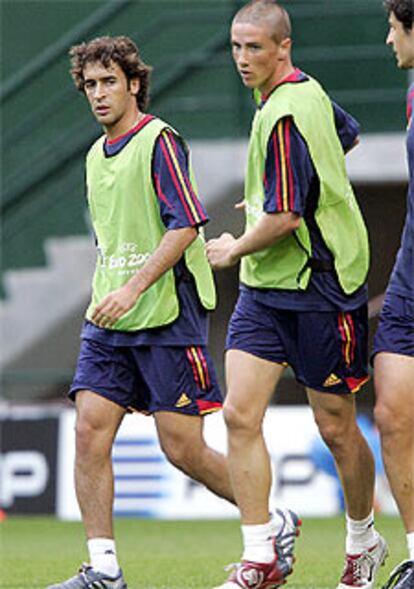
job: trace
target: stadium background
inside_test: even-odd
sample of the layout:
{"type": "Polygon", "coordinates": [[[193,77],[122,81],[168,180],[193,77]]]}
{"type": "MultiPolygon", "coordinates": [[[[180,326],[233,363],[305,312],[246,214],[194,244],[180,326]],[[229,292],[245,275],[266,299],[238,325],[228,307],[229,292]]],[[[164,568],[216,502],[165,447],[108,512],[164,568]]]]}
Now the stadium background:
{"type": "MultiPolygon", "coordinates": [[[[246,142],[253,110],[249,94],[242,86],[232,64],[227,31],[232,14],[244,3],[237,0],[180,0],[44,1],[6,0],[2,2],[2,86],[1,91],[3,140],[2,169],[2,258],[0,310],[1,330],[1,362],[0,415],[4,422],[0,434],[3,452],[12,450],[16,433],[5,436],[11,419],[39,416],[53,420],[67,404],[64,397],[76,362],[80,324],[88,299],[94,252],[85,206],[83,162],[88,145],[101,133],[82,96],[76,92],[69,77],[67,51],[72,44],[101,34],[128,34],[138,43],[144,60],[154,66],[150,112],[170,121],[190,143],[201,193],[211,217],[206,236],[215,236],[225,229],[240,232],[243,222],[232,207],[241,198],[246,142]]],[[[372,266],[369,276],[370,300],[370,332],[372,337],[380,300],[397,250],[405,212],[406,170],[404,149],[406,73],[397,70],[392,53],[384,44],[387,26],[380,0],[285,0],[294,24],[294,63],[320,80],[332,97],[359,120],[362,128],[361,144],[348,158],[350,174],[368,225],[372,248],[372,266]]],[[[221,380],[223,376],[222,352],[226,325],[237,294],[237,270],[217,274],[219,306],[211,320],[211,348],[221,380]]],[[[304,392],[287,373],[275,403],[282,405],[299,405],[305,402],[304,392]]],[[[360,411],[371,413],[373,403],[372,383],[359,398],[360,411]]]]}

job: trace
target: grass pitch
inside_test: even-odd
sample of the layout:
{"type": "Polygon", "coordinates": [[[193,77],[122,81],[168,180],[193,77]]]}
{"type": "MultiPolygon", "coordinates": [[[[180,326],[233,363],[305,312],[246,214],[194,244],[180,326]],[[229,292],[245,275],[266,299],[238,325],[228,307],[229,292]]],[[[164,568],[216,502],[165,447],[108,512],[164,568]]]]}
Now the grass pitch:
{"type": "MultiPolygon", "coordinates": [[[[227,578],[222,568],[228,563],[235,562],[240,558],[241,544],[238,521],[155,521],[120,519],[116,521],[117,551],[130,589],[210,589],[227,578]]],[[[60,522],[52,518],[10,517],[0,524],[0,589],[43,589],[49,584],[63,580],[73,575],[81,562],[87,560],[87,555],[82,524],[60,522]]],[[[292,589],[335,589],[343,566],[344,523],[342,517],[324,519],[305,519],[301,535],[297,542],[295,571],[289,579],[288,587],[292,589]]],[[[385,581],[392,567],[406,557],[405,534],[398,518],[377,517],[377,527],[388,540],[390,555],[378,578],[378,588],[385,581]]]]}

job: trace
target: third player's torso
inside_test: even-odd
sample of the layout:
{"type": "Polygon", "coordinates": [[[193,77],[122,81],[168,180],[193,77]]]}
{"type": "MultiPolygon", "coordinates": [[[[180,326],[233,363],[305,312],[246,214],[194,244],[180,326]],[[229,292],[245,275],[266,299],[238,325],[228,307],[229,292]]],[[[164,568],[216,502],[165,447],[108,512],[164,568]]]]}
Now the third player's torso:
{"type": "Polygon", "coordinates": [[[414,110],[414,83],[410,89],[408,95],[408,107],[407,112],[408,118],[407,145],[407,152],[409,172],[409,185],[407,199],[407,209],[405,222],[401,240],[401,244],[390,280],[388,292],[414,300],[414,122],[413,118],[414,110]]]}

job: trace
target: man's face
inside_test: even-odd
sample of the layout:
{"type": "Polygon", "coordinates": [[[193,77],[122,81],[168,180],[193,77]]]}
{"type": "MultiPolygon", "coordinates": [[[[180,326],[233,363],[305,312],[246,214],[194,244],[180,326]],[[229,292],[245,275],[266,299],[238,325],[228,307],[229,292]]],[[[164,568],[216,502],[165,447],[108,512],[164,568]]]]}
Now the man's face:
{"type": "Polygon", "coordinates": [[[111,62],[107,69],[101,62],[86,63],[83,71],[84,81],[84,91],[94,114],[98,122],[106,128],[116,127],[123,119],[128,117],[137,110],[136,99],[136,95],[139,89],[139,81],[136,79],[130,81],[129,86],[126,76],[121,68],[117,63],[111,62]]]}
{"type": "Polygon", "coordinates": [[[235,21],[232,26],[231,32],[232,54],[236,65],[243,82],[248,88],[257,88],[264,94],[269,93],[279,80],[281,65],[289,55],[289,51],[291,42],[290,39],[285,39],[278,45],[267,30],[265,26],[258,26],[248,23],[235,21]]]}
{"type": "Polygon", "coordinates": [[[392,47],[396,56],[399,69],[400,68],[414,68],[414,27],[409,31],[405,30],[402,23],[397,19],[392,11],[389,18],[389,32],[386,39],[386,43],[392,47]]]}

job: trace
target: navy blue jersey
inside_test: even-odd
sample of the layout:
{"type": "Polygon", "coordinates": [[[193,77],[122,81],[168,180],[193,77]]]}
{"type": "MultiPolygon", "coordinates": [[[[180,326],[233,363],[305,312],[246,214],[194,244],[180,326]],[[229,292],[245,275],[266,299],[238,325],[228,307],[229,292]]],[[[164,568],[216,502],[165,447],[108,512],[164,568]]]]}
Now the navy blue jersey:
{"type": "MultiPolygon", "coordinates": [[[[264,212],[271,214],[291,211],[304,218],[309,229],[314,257],[321,260],[332,262],[332,256],[325,244],[315,220],[315,212],[318,204],[319,192],[319,181],[306,144],[295,124],[292,117],[285,117],[277,122],[268,144],[263,183],[265,191],[264,212]],[[280,182],[283,176],[291,178],[289,183],[280,182]]],[[[313,272],[308,288],[304,291],[295,291],[279,289],[253,289],[242,285],[243,290],[248,289],[255,300],[263,304],[282,309],[309,311],[331,311],[339,309],[345,311],[357,309],[367,301],[367,289],[365,285],[349,296],[344,293],[340,286],[334,271],[331,272],[313,272]]],[[[333,102],[333,108],[337,133],[345,153],[353,146],[359,133],[359,126],[355,119],[333,102]]],[[[308,77],[296,68],[294,73],[280,83],[299,83],[308,77]]],[[[267,97],[262,97],[262,106],[265,102],[267,97]]]]}
{"type": "MultiPolygon", "coordinates": [[[[161,218],[167,230],[189,227],[198,227],[208,222],[208,217],[192,186],[189,176],[188,153],[180,138],[173,132],[167,129],[162,132],[157,141],[154,150],[152,174],[154,188],[158,197],[161,218]],[[188,206],[188,198],[192,198],[193,207],[188,206]],[[197,211],[197,219],[192,211],[197,211]]],[[[166,346],[205,345],[207,341],[207,313],[200,303],[193,280],[182,258],[174,268],[177,292],[180,304],[180,315],[174,322],[166,326],[134,332],[124,332],[97,327],[89,321],[85,321],[81,335],[82,339],[92,339],[111,346],[126,346],[149,345],[166,346]]],[[[104,149],[106,157],[115,157],[125,146],[153,117],[147,114],[142,121],[128,132],[115,140],[105,140],[104,149]]]]}
{"type": "Polygon", "coordinates": [[[389,293],[414,300],[414,126],[413,122],[414,102],[414,83],[410,88],[408,93],[407,110],[408,123],[407,142],[406,141],[409,172],[409,185],[407,199],[407,212],[400,246],[387,290],[389,293]]]}

